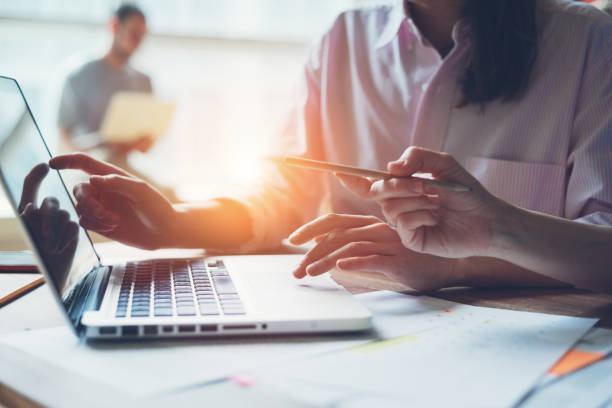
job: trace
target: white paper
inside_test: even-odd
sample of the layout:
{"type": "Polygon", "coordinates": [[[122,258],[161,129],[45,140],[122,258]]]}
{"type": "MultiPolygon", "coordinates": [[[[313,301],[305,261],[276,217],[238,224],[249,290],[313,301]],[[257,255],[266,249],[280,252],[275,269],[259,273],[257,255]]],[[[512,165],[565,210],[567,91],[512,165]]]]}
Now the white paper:
{"type": "Polygon", "coordinates": [[[174,109],[173,104],[162,103],[155,99],[155,97],[148,93],[126,92],[117,92],[113,97],[105,114],[100,131],[103,136],[105,141],[120,142],[132,141],[144,136],[148,136],[155,140],[165,133],[169,125],[174,109]]]}
{"type": "Polygon", "coordinates": [[[38,274],[28,273],[0,273],[0,298],[8,295],[26,285],[40,278],[42,276],[38,274]]]}
{"type": "MultiPolygon", "coordinates": [[[[385,406],[418,405],[506,406],[511,404],[579,338],[595,323],[596,319],[575,318],[468,306],[424,296],[418,297],[385,292],[357,296],[373,313],[374,333],[360,335],[257,337],[234,339],[212,339],[189,341],[79,344],[68,328],[52,328],[0,336],[0,353],[23,353],[55,366],[70,381],[68,374],[90,379],[138,397],[150,397],[170,391],[181,390],[238,373],[252,373],[260,390],[290,395],[294,400],[320,406],[333,404],[346,407],[373,406],[376,401],[385,406]]],[[[0,382],[9,375],[0,364],[0,382]]]]}
{"type": "Polygon", "coordinates": [[[380,405],[393,405],[390,401],[401,401],[406,406],[452,406],[485,407],[510,406],[517,401],[544,372],[573,344],[596,323],[596,319],[588,319],[476,307],[425,297],[417,297],[386,292],[358,296],[373,313],[375,329],[385,340],[310,359],[302,359],[288,367],[276,367],[251,373],[254,378],[277,392],[294,393],[297,385],[303,383],[318,389],[318,400],[307,400],[315,405],[354,406],[365,399],[372,401],[380,399],[380,405]]]}
{"type": "MultiPolygon", "coordinates": [[[[374,339],[370,333],[354,336],[340,335],[318,336],[287,336],[185,340],[151,342],[149,341],[80,343],[69,328],[61,327],[28,331],[3,335],[0,339],[0,343],[10,347],[0,349],[0,352],[21,352],[38,358],[67,372],[104,383],[136,396],[150,396],[226,377],[238,371],[248,370],[297,357],[323,353],[365,343],[374,339]]],[[[3,372],[0,364],[0,383],[9,373],[3,372]]]]}

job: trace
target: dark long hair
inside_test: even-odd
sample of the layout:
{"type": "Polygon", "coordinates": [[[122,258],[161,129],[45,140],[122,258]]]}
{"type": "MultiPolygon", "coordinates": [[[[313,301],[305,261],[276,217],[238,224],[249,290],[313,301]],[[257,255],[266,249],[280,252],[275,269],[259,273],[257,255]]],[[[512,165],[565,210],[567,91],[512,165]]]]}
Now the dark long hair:
{"type": "Polygon", "coordinates": [[[537,54],[536,0],[467,0],[464,9],[464,18],[471,28],[471,58],[468,67],[460,80],[463,93],[463,99],[459,106],[475,103],[484,106],[488,102],[498,99],[509,101],[519,98],[527,88],[537,54]]]}

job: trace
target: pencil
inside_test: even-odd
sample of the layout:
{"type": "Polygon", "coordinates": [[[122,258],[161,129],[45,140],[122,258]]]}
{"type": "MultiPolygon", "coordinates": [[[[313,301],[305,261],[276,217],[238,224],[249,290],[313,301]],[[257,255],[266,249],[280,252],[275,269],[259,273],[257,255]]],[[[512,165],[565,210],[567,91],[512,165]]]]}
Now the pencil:
{"type": "MultiPolygon", "coordinates": [[[[388,179],[396,176],[384,171],[366,169],[357,167],[301,158],[292,156],[288,156],[281,160],[275,160],[287,165],[305,168],[351,175],[380,179],[388,179]]],[[[455,183],[436,180],[415,176],[410,177],[415,178],[422,179],[425,183],[448,191],[457,192],[466,192],[471,191],[471,187],[455,183]]]]}
{"type": "Polygon", "coordinates": [[[32,291],[43,284],[45,283],[44,277],[41,277],[23,286],[12,292],[0,299],[0,307],[4,306],[7,304],[32,291]]]}

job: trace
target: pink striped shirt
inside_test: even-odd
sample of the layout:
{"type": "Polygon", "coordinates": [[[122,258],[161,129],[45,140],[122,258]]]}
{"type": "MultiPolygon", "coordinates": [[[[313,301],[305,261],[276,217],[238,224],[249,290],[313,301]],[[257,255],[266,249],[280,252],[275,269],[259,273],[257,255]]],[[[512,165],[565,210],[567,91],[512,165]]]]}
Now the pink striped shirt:
{"type": "MultiPolygon", "coordinates": [[[[527,92],[521,100],[513,102],[492,101],[483,112],[478,106],[456,107],[461,96],[458,79],[465,68],[470,42],[466,26],[460,21],[453,32],[455,47],[443,59],[421,34],[403,8],[389,6],[349,11],[340,15],[312,52],[305,66],[301,92],[285,131],[279,152],[371,168],[385,168],[387,162],[398,158],[407,147],[415,145],[450,153],[494,194],[512,203],[528,209],[591,223],[612,225],[612,19],[592,7],[561,0],[538,0],[538,56],[527,92]]],[[[284,169],[239,199],[250,208],[255,236],[248,248],[275,246],[295,228],[317,216],[322,201],[328,196],[334,212],[381,215],[378,205],[357,198],[343,188],[333,177],[310,171],[284,169]]]]}

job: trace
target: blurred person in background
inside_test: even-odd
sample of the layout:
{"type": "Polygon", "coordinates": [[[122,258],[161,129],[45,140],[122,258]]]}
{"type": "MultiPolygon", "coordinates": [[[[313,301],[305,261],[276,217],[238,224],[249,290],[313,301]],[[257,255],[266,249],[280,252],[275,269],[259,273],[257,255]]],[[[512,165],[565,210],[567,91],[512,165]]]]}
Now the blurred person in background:
{"type": "MultiPolygon", "coordinates": [[[[63,87],[58,116],[61,151],[90,151],[96,156],[130,172],[147,181],[153,182],[128,164],[128,155],[134,151],[147,152],[153,145],[152,139],[146,134],[134,141],[128,142],[110,142],[104,141],[100,132],[105,113],[114,95],[118,92],[125,91],[152,94],[151,78],[130,66],[130,59],[139,48],[147,33],[147,24],[144,12],[134,4],[124,3],[113,13],[109,26],[113,36],[111,46],[103,57],[86,63],[68,76],[63,87]]],[[[174,200],[174,195],[172,190],[163,187],[159,189],[174,200]]]]}

